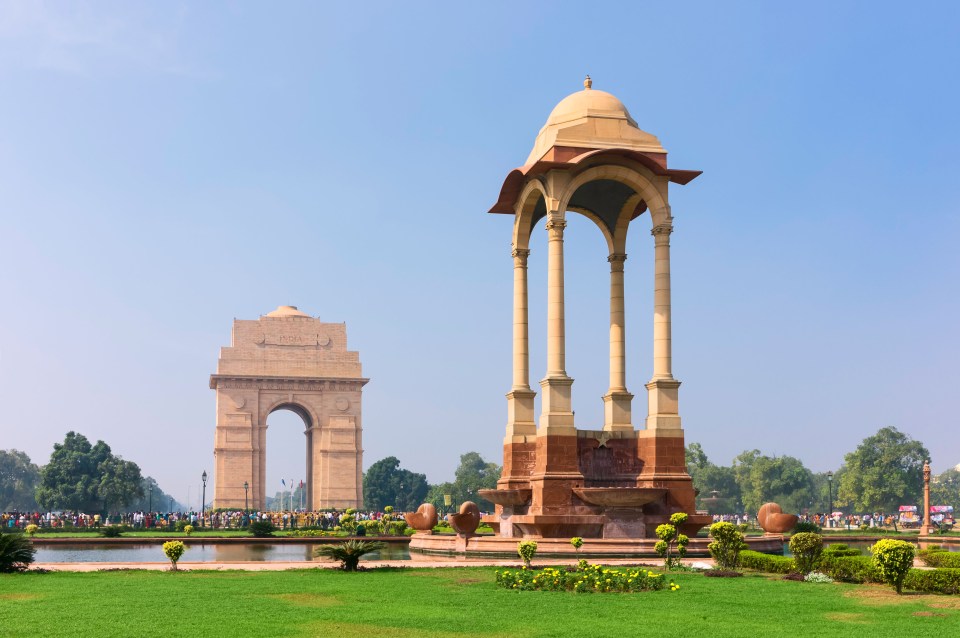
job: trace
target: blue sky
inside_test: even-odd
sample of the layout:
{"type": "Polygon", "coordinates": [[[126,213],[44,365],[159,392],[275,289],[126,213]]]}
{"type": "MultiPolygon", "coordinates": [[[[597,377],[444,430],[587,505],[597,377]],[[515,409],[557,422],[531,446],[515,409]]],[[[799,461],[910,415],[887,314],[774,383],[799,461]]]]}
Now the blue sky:
{"type": "MultiPolygon", "coordinates": [[[[212,468],[214,396],[207,383],[235,318],[253,318],[288,303],[328,321],[342,321],[371,381],[364,392],[365,463],[393,454],[434,482],[451,478],[460,454],[474,450],[499,463],[510,377],[511,266],[509,218],[486,214],[507,172],[524,161],[551,108],[591,73],[595,87],[619,96],[642,128],[660,136],[674,167],[704,170],[702,178],[673,190],[674,373],[683,382],[680,405],[688,442],[700,441],[713,461],[725,464],[745,448],[798,457],[814,470],[836,469],[863,438],[892,424],[930,447],[935,472],[960,463],[958,368],[960,197],[958,193],[960,12],[955,3],[683,3],[411,3],[39,3],[0,1],[0,446],[23,449],[40,464],[69,429],[104,440],[179,498],[198,503],[199,474],[212,468]]],[[[580,427],[600,427],[607,376],[607,264],[602,239],[589,222],[573,214],[567,234],[568,367],[580,427]]],[[[644,383],[651,377],[652,241],[642,220],[627,246],[628,387],[635,393],[635,414],[645,414],[644,383]]],[[[276,413],[270,417],[268,481],[302,477],[303,442],[295,416],[276,413]]],[[[530,258],[532,380],[545,370],[545,237],[539,232],[530,258]]]]}

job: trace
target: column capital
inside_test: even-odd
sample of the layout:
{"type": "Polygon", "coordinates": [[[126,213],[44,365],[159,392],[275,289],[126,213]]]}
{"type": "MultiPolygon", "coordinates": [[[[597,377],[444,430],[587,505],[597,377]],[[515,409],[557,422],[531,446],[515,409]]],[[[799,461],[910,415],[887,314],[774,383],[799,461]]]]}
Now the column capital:
{"type": "Polygon", "coordinates": [[[668,223],[659,224],[652,228],[651,233],[653,236],[658,237],[664,236],[668,237],[673,232],[673,228],[672,224],[668,223]]]}
{"type": "Polygon", "coordinates": [[[551,238],[555,235],[558,235],[562,237],[563,231],[567,225],[566,221],[563,219],[549,219],[545,226],[546,230],[550,232],[551,238]]]}
{"type": "Polygon", "coordinates": [[[529,249],[516,248],[511,251],[511,256],[514,258],[516,266],[525,267],[527,264],[527,259],[530,253],[529,249]]]}
{"type": "Polygon", "coordinates": [[[608,256],[607,260],[611,265],[611,271],[623,271],[624,267],[624,263],[627,258],[626,254],[619,253],[615,253],[608,256]]]}

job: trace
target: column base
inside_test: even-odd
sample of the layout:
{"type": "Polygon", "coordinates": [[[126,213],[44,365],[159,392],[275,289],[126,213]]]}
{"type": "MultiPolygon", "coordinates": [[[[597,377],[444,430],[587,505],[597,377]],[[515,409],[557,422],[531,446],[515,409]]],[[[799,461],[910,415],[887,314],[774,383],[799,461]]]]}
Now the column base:
{"type": "Polygon", "coordinates": [[[508,419],[504,443],[509,444],[513,442],[523,442],[528,437],[536,436],[536,424],[534,420],[534,400],[537,393],[528,388],[524,389],[515,388],[506,394],[508,406],[508,419]]]}
{"type": "Polygon", "coordinates": [[[672,378],[661,378],[652,380],[644,386],[648,389],[648,415],[646,421],[646,430],[667,430],[673,432],[679,432],[682,437],[681,421],[678,411],[678,390],[681,382],[672,378]]]}
{"type": "Polygon", "coordinates": [[[632,400],[634,395],[628,392],[625,390],[610,390],[607,394],[603,396],[604,408],[604,424],[603,429],[606,431],[633,431],[632,418],[632,400]]]}
{"type": "Polygon", "coordinates": [[[566,376],[551,376],[542,380],[540,384],[543,389],[542,396],[542,410],[539,421],[538,436],[550,435],[563,436],[576,436],[576,431],[574,423],[574,415],[571,408],[571,394],[573,379],[566,376]]]}

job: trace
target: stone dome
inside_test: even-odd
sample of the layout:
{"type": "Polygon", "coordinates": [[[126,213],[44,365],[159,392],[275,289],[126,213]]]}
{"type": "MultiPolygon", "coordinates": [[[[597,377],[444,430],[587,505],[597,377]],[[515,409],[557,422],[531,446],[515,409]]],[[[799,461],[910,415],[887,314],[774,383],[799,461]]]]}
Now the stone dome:
{"type": "Polygon", "coordinates": [[[275,310],[265,315],[267,317],[277,318],[290,317],[310,317],[310,315],[298,310],[297,306],[281,305],[275,310]]]}
{"type": "Polygon", "coordinates": [[[551,112],[544,127],[540,130],[533,149],[526,163],[530,164],[543,158],[552,147],[567,147],[593,149],[623,148],[654,153],[666,153],[656,136],[641,130],[623,103],[610,93],[592,88],[592,80],[587,76],[583,90],[572,94],[561,100],[551,112]]]}

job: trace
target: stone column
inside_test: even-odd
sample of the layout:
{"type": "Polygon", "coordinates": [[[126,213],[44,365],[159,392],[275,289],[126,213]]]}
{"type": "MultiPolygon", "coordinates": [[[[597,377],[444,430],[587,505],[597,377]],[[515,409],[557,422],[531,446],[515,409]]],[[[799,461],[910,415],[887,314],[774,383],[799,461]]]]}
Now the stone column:
{"type": "Polygon", "coordinates": [[[565,364],[565,329],[563,233],[567,223],[562,219],[552,219],[545,225],[548,232],[548,312],[547,377],[566,377],[565,364]]]}
{"type": "Polygon", "coordinates": [[[668,223],[658,225],[651,231],[655,241],[654,300],[654,363],[653,377],[646,387],[648,391],[648,415],[646,426],[648,430],[665,429],[680,429],[680,418],[678,412],[678,390],[680,382],[674,379],[672,374],[671,347],[671,314],[670,253],[669,237],[672,232],[672,225],[668,223]]]}
{"type": "Polygon", "coordinates": [[[623,254],[615,254],[608,257],[610,264],[610,331],[609,335],[610,343],[609,392],[626,391],[625,378],[625,319],[624,296],[624,262],[627,256],[623,254]]]}
{"type": "Polygon", "coordinates": [[[514,260],[514,290],[513,313],[513,390],[529,390],[528,305],[527,264],[527,260],[530,253],[529,249],[515,249],[512,253],[514,260]]]}
{"type": "Polygon", "coordinates": [[[567,376],[565,368],[565,332],[563,234],[566,223],[562,217],[551,217],[545,225],[549,235],[548,244],[547,371],[546,376],[541,382],[543,393],[542,397],[541,434],[575,434],[573,419],[571,395],[572,379],[567,376]]]}
{"type": "Polygon", "coordinates": [[[508,406],[508,421],[505,442],[506,446],[516,442],[522,443],[526,436],[536,435],[536,425],[534,419],[534,403],[535,393],[531,389],[529,383],[529,348],[527,262],[530,251],[526,249],[515,249],[512,253],[514,265],[513,336],[513,381],[511,391],[507,394],[508,406]]]}
{"type": "Polygon", "coordinates": [[[671,323],[670,243],[668,238],[672,232],[672,225],[660,225],[651,230],[655,240],[654,325],[654,379],[664,378],[672,380],[671,323]]]}
{"type": "Polygon", "coordinates": [[[632,430],[631,403],[633,396],[626,390],[625,371],[625,320],[624,297],[624,268],[625,254],[613,254],[608,257],[610,264],[610,326],[609,337],[610,341],[609,384],[608,393],[603,397],[604,405],[604,430],[632,430]]]}

